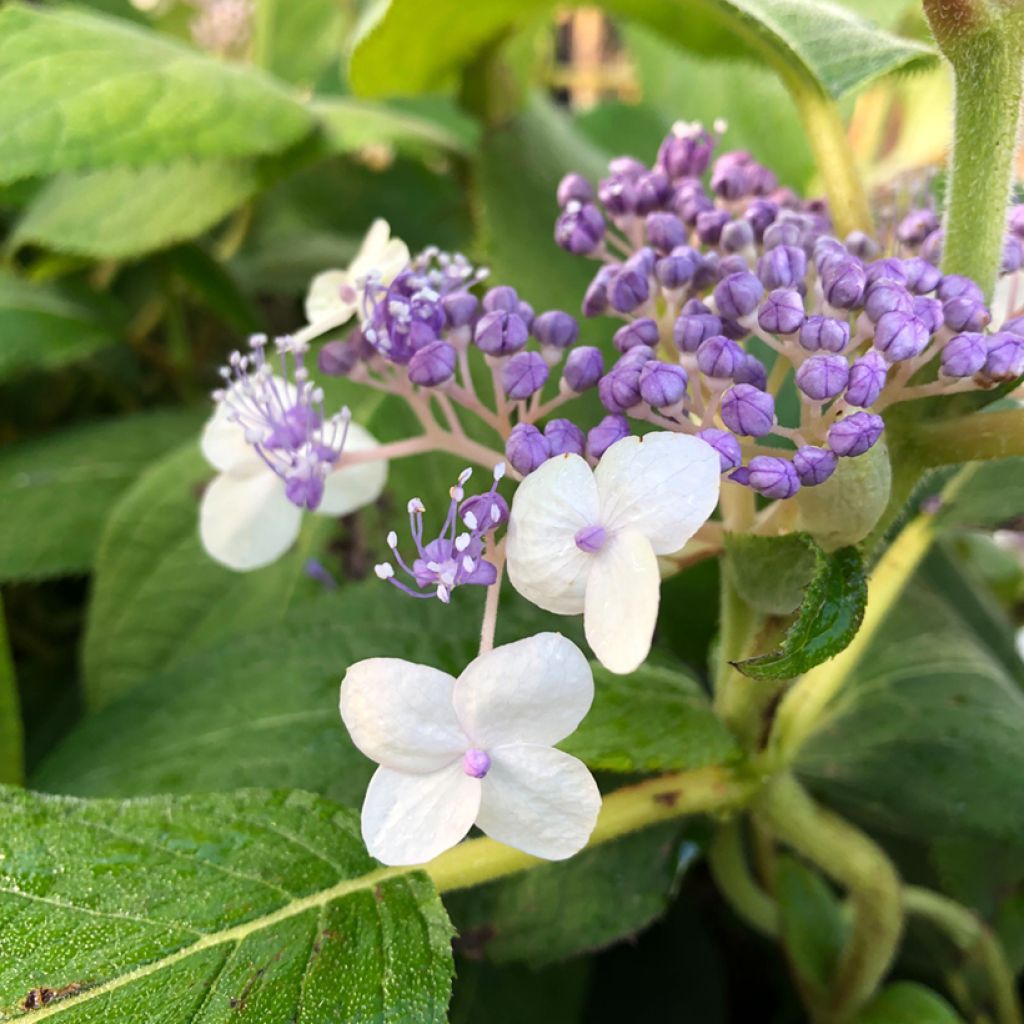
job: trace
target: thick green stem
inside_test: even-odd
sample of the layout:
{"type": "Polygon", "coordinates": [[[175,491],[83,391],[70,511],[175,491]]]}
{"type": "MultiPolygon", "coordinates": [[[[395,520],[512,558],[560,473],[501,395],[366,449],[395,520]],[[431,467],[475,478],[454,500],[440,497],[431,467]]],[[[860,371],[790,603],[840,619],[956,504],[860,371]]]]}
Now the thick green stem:
{"type": "Polygon", "coordinates": [[[920,422],[910,427],[904,440],[907,448],[917,464],[924,468],[958,464],[964,462],[1024,456],[1024,409],[1011,409],[997,412],[981,412],[945,420],[920,422]]]}
{"type": "Polygon", "coordinates": [[[23,731],[16,677],[8,642],[2,598],[0,598],[0,783],[21,785],[24,780],[23,747],[23,731]]]}
{"type": "Polygon", "coordinates": [[[775,903],[758,884],[751,873],[743,845],[741,820],[733,820],[720,826],[708,850],[709,866],[719,891],[734,910],[748,925],[767,936],[772,937],[778,935],[778,915],[775,903]]]}
{"type": "Polygon", "coordinates": [[[848,892],[854,916],[853,928],[843,950],[822,1019],[835,1024],[850,1021],[873,994],[896,956],[903,925],[903,909],[900,880],[888,857],[876,843],[838,816],[816,804],[790,775],[782,775],[767,785],[754,803],[754,811],[766,820],[780,840],[815,864],[848,892]]]}
{"type": "Polygon", "coordinates": [[[962,952],[978,961],[985,972],[999,1024],[1024,1024],[1024,1017],[1016,991],[1014,977],[1001,945],[989,926],[969,909],[941,894],[917,887],[907,887],[904,891],[904,904],[908,913],[922,917],[944,931],[962,952]]]}

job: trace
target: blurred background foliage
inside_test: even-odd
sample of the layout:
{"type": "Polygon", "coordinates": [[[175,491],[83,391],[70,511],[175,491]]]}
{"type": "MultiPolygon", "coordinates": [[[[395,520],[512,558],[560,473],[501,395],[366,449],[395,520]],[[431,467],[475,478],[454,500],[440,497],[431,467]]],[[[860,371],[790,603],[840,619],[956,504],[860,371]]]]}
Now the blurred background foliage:
{"type": "MultiPolygon", "coordinates": [[[[193,443],[221,362],[253,330],[284,333],[302,322],[302,296],[313,273],[350,260],[372,218],[383,215],[413,250],[432,243],[487,263],[537,308],[577,309],[589,269],[553,246],[554,186],[567,169],[598,175],[609,156],[627,152],[649,162],[673,120],[726,121],[724,146],[748,149],[792,188],[813,196],[823,187],[793,96],[755,45],[704,1],[686,9],[618,0],[600,8],[531,2],[430,4],[434,24],[420,33],[412,0],[396,32],[379,32],[382,6],[336,0],[82,0],[0,11],[0,83],[29,43],[54,59],[84,31],[104,41],[81,65],[82,84],[128,79],[96,133],[75,127],[89,115],[87,92],[19,107],[25,76],[8,78],[0,104],[0,222],[5,237],[0,283],[0,571],[8,641],[0,647],[0,778],[52,791],[113,796],[287,783],[357,802],[366,768],[339,749],[333,694],[342,665],[385,641],[359,615],[365,585],[347,582],[333,595],[305,569],[315,555],[334,577],[358,581],[372,564],[389,504],[341,524],[309,525],[298,549],[270,569],[239,577],[209,562],[195,538],[196,499],[208,474],[193,443]],[[271,708],[322,705],[331,713],[308,731],[245,739],[245,723],[271,708]],[[209,721],[228,722],[225,756],[212,760],[186,742],[209,721]],[[159,67],[165,91],[132,90],[132,69],[159,67]]],[[[1024,964],[1024,814],[1019,803],[1024,722],[1010,620],[1024,609],[1021,545],[1024,470],[1004,468],[950,524],[891,627],[917,647],[885,646],[898,665],[876,664],[807,752],[800,771],[813,788],[882,838],[910,879],[939,887],[974,907],[1000,930],[1018,969],[1024,964]],[[907,666],[939,645],[966,664],[951,686],[977,713],[948,722],[949,694],[907,666]],[[1004,724],[996,753],[985,725],[1004,724]],[[886,703],[861,700],[883,689],[886,703]]],[[[450,910],[462,931],[453,1021],[623,1021],[655,1015],[704,1023],[803,1020],[782,952],[743,927],[716,896],[699,854],[707,836],[687,825],[660,827],[583,858],[453,900],[450,910]]],[[[913,199],[941,189],[941,169],[949,141],[951,90],[946,66],[879,56],[879,72],[912,62],[910,73],[861,76],[835,64],[820,81],[836,99],[878,221],[889,222],[913,199]]],[[[960,953],[923,928],[913,931],[900,971],[913,981],[888,991],[864,1024],[940,1024],[961,1019],[946,1000],[916,984],[956,991],[967,1008],[979,983],[960,953]]],[[[706,562],[665,585],[663,611],[662,649],[703,678],[715,626],[716,564],[706,562]]],[[[796,933],[842,934],[833,892],[798,864],[788,875],[796,933]]],[[[917,4],[904,0],[845,0],[842,6],[925,53],[929,35],[917,4]]],[[[398,407],[335,387],[383,440],[400,437],[407,426],[398,407]]],[[[446,474],[403,464],[393,466],[394,494],[435,493],[446,474]]],[[[434,613],[411,601],[400,613],[432,630],[434,613]]],[[[584,324],[584,337],[604,344],[608,332],[600,321],[584,324]]]]}

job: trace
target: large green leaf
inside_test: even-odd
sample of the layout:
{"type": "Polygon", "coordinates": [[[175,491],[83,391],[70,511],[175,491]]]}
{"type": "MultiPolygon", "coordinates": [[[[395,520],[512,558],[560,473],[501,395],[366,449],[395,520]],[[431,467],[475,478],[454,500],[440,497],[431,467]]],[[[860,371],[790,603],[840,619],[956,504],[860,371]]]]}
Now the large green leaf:
{"type": "MultiPolygon", "coordinates": [[[[610,13],[642,21],[666,37],[707,55],[753,58],[767,62],[780,72],[837,98],[884,74],[935,59],[933,50],[880,30],[844,8],[809,0],[707,0],[654,4],[641,0],[604,0],[603,7],[610,13]]],[[[392,0],[374,5],[360,27],[352,58],[351,79],[356,90],[367,95],[423,92],[437,87],[489,44],[555,6],[550,0],[493,0],[469,10],[458,0],[437,0],[426,7],[417,0],[392,0]]]]}
{"type": "Polygon", "coordinates": [[[451,927],[432,884],[422,874],[381,870],[364,851],[355,814],[305,793],[253,792],[204,797],[156,798],[123,803],[79,801],[3,789],[0,793],[0,926],[0,1019],[149,1024],[210,1024],[231,1019],[316,1024],[398,1021],[420,1024],[445,1021],[452,974],[451,927]]]}
{"type": "Polygon", "coordinates": [[[528,1020],[532,1024],[575,1024],[583,1018],[590,964],[584,959],[539,970],[516,964],[495,965],[463,958],[456,961],[456,978],[449,1018],[450,1024],[519,1024],[528,1020]]]}
{"type": "Polygon", "coordinates": [[[878,994],[856,1019],[855,1024],[963,1024],[963,1020],[946,1001],[935,993],[921,985],[909,982],[901,982],[890,985],[878,994]]]}
{"type": "Polygon", "coordinates": [[[0,159],[0,181],[87,167],[161,162],[182,156],[225,157],[277,152],[292,144],[313,127],[313,117],[281,87],[252,68],[221,62],[121,20],[73,10],[44,10],[9,4],[0,14],[0,159]]]}
{"type": "Polygon", "coordinates": [[[254,32],[253,60],[276,76],[305,88],[313,87],[322,73],[340,60],[345,33],[349,26],[352,8],[335,0],[256,0],[253,18],[254,32]]]}
{"type": "Polygon", "coordinates": [[[960,472],[954,493],[942,503],[936,514],[936,523],[944,528],[964,527],[989,528],[1019,517],[1024,513],[1024,458],[1010,458],[971,464],[960,472]]]}
{"type": "Polygon", "coordinates": [[[218,564],[203,550],[198,537],[199,499],[205,482],[214,474],[192,442],[154,465],[118,500],[105,527],[96,557],[94,590],[89,609],[83,655],[87,699],[94,708],[103,705],[161,667],[172,665],[190,652],[228,635],[277,621],[293,601],[319,588],[305,573],[305,565],[333,529],[333,521],[325,517],[307,517],[297,546],[275,564],[251,573],[236,573],[218,564]]]}
{"type": "Polygon", "coordinates": [[[129,415],[116,419],[68,428],[64,432],[13,445],[0,452],[0,506],[3,510],[3,527],[0,531],[0,580],[32,579],[86,571],[92,566],[99,538],[109,511],[133,481],[148,465],[197,430],[202,417],[195,411],[170,410],[129,415]]]}
{"type": "Polygon", "coordinates": [[[34,284],[7,273],[0,272],[0,379],[28,369],[48,369],[78,360],[116,341],[117,321],[106,309],[86,296],[75,295],[55,285],[34,284]]]}

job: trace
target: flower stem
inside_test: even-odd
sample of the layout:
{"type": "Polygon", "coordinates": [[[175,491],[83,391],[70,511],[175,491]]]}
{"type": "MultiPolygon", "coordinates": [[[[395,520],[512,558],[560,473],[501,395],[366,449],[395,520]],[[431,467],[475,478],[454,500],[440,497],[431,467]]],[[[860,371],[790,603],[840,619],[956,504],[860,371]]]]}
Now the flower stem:
{"type": "Polygon", "coordinates": [[[1014,456],[1024,456],[1024,409],[1017,408],[998,412],[982,412],[944,420],[920,422],[909,426],[904,442],[922,468],[957,464],[970,461],[1008,458],[1014,456]]]}
{"type": "Polygon", "coordinates": [[[838,1024],[851,1020],[875,991],[895,957],[903,927],[903,904],[899,877],[885,853],[873,840],[827,809],[816,804],[791,775],[785,773],[768,784],[754,803],[754,812],[766,820],[779,839],[817,865],[827,875],[848,891],[854,915],[853,927],[839,961],[823,1019],[838,1024]]]}
{"type": "Polygon", "coordinates": [[[493,535],[488,535],[486,559],[496,567],[496,579],[487,589],[481,631],[479,656],[490,652],[493,648],[505,559],[505,544],[504,539],[499,543],[494,542],[493,535]]]}
{"type": "Polygon", "coordinates": [[[778,934],[778,914],[776,905],[755,880],[750,870],[743,847],[743,839],[740,820],[732,820],[720,826],[708,850],[709,865],[715,882],[719,890],[736,913],[750,926],[766,936],[772,937],[778,934]]]}
{"type": "Polygon", "coordinates": [[[24,741],[16,676],[8,642],[2,597],[0,597],[0,783],[21,785],[24,781],[23,746],[24,741]]]}

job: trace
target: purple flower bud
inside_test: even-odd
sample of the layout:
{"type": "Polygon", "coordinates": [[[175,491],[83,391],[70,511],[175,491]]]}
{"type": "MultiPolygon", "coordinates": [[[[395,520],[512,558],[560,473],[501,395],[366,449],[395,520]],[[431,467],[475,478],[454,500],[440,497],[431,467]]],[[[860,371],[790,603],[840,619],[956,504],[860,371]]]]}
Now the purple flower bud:
{"type": "Polygon", "coordinates": [[[988,324],[991,318],[989,313],[983,303],[965,295],[943,302],[943,314],[945,323],[952,331],[979,331],[988,324]]]}
{"type": "Polygon", "coordinates": [[[498,356],[509,355],[520,350],[526,345],[529,335],[528,327],[517,314],[499,310],[483,314],[477,322],[474,332],[474,341],[481,350],[490,355],[498,356]]]}
{"type": "Polygon", "coordinates": [[[571,200],[556,221],[554,237],[557,244],[562,248],[575,255],[585,255],[594,251],[602,243],[605,227],[603,218],[597,207],[590,203],[580,203],[576,200],[571,200]]]}
{"type": "Polygon", "coordinates": [[[678,246],[669,255],[657,260],[654,269],[654,275],[660,285],[669,290],[683,287],[692,279],[700,261],[700,255],[694,250],[686,246],[678,246]]]}
{"type": "Polygon", "coordinates": [[[1000,329],[1002,331],[1008,332],[1019,335],[1024,336],[1024,316],[1019,316],[1004,322],[1000,329]]]}
{"type": "Polygon", "coordinates": [[[677,190],[676,196],[673,201],[673,209],[688,227],[694,227],[700,214],[715,210],[714,203],[701,191],[677,190]]]}
{"type": "Polygon", "coordinates": [[[696,313],[692,314],[682,314],[677,318],[673,327],[673,341],[680,351],[689,353],[696,352],[701,343],[706,339],[714,335],[720,334],[722,329],[722,322],[720,318],[710,313],[696,313]]]}
{"type": "Polygon", "coordinates": [[[730,431],[739,435],[759,437],[770,432],[774,423],[774,400],[771,395],[749,384],[736,384],[727,390],[723,396],[720,410],[721,418],[730,431]]]}
{"type": "Polygon", "coordinates": [[[988,355],[982,372],[988,380],[995,381],[1013,380],[1024,374],[1024,338],[1014,333],[1000,331],[988,338],[988,355]]]}
{"type": "Polygon", "coordinates": [[[749,472],[748,481],[750,487],[764,496],[773,499],[788,499],[798,492],[801,485],[797,470],[791,462],[783,458],[768,456],[756,456],[750,460],[748,468],[749,472]]]}
{"type": "Polygon", "coordinates": [[[799,330],[805,319],[804,303],[798,292],[792,289],[780,288],[770,292],[761,305],[758,312],[758,323],[763,330],[777,334],[791,334],[799,330]]]}
{"type": "Polygon", "coordinates": [[[1010,208],[1007,220],[1007,227],[1016,237],[1024,239],[1024,204],[1016,204],[1010,208]]]}
{"type": "Polygon", "coordinates": [[[987,361],[988,353],[987,340],[983,334],[974,332],[960,333],[952,338],[943,349],[941,355],[941,370],[946,376],[958,378],[970,377],[981,370],[987,361]]]}
{"type": "Polygon", "coordinates": [[[629,156],[616,156],[609,161],[608,168],[611,175],[621,177],[632,180],[647,172],[647,167],[636,158],[629,156]]]}
{"type": "Polygon", "coordinates": [[[610,304],[615,310],[625,313],[631,312],[648,300],[650,291],[647,278],[639,269],[626,265],[611,278],[608,287],[608,299],[610,304]]]}
{"type": "Polygon", "coordinates": [[[1018,271],[1024,263],[1024,247],[1019,239],[1013,235],[1008,235],[1004,240],[1001,265],[1001,274],[1009,274],[1018,271]]]}
{"type": "Polygon", "coordinates": [[[607,287],[610,280],[619,269],[619,265],[603,265],[598,270],[587,289],[582,302],[582,314],[587,317],[595,317],[606,312],[608,305],[607,287]]]}
{"type": "Polygon", "coordinates": [[[695,222],[697,234],[700,241],[706,245],[714,245],[719,243],[723,229],[730,219],[728,212],[712,208],[698,213],[695,222]]]}
{"type": "Polygon", "coordinates": [[[804,361],[796,371],[795,380],[798,388],[810,398],[816,401],[824,401],[838,396],[847,386],[849,374],[849,366],[843,355],[831,354],[819,354],[810,357],[804,361]]]}
{"type": "Polygon", "coordinates": [[[939,270],[926,260],[920,257],[913,257],[904,261],[903,265],[906,276],[906,287],[912,292],[918,295],[923,295],[933,291],[939,283],[942,276],[939,270]]]}
{"type": "Polygon", "coordinates": [[[911,315],[914,308],[913,298],[902,283],[882,277],[869,285],[865,294],[864,303],[865,313],[872,322],[877,324],[881,317],[890,312],[898,312],[911,315]]]}
{"type": "Polygon", "coordinates": [[[915,296],[914,301],[914,315],[924,322],[930,333],[934,333],[944,324],[944,312],[943,305],[939,300],[924,296],[915,296]]]}
{"type": "Polygon", "coordinates": [[[639,271],[646,277],[652,274],[659,255],[649,246],[645,246],[638,249],[625,263],[623,267],[639,271]]]}
{"type": "Polygon", "coordinates": [[[828,443],[833,452],[842,457],[856,457],[866,452],[876,443],[884,429],[884,422],[880,416],[866,412],[856,412],[832,425],[828,432],[828,443]]]}
{"type": "Polygon", "coordinates": [[[696,351],[697,362],[701,372],[711,377],[726,379],[732,377],[746,359],[746,352],[735,342],[719,334],[703,340],[696,351]]]}
{"type": "Polygon", "coordinates": [[[579,326],[576,320],[566,312],[558,310],[551,310],[542,313],[534,319],[532,326],[532,332],[535,338],[543,345],[553,348],[564,349],[572,346],[578,338],[579,332],[579,326]]]}
{"type": "Polygon", "coordinates": [[[680,126],[678,132],[676,129],[664,139],[658,151],[657,163],[670,178],[693,178],[701,176],[707,168],[713,148],[712,139],[704,129],[691,130],[689,126],[680,126]]]}
{"type": "Polygon", "coordinates": [[[651,359],[643,364],[639,379],[640,393],[642,400],[655,409],[672,406],[681,401],[686,393],[688,379],[685,371],[680,365],[668,364],[656,359],[651,359]]]}
{"type": "Polygon", "coordinates": [[[598,197],[608,212],[614,217],[635,213],[636,197],[634,182],[635,175],[613,174],[600,181],[598,187],[598,197]]]}
{"type": "Polygon", "coordinates": [[[956,298],[968,298],[980,303],[984,301],[983,293],[977,284],[970,278],[960,275],[945,275],[936,287],[936,297],[945,303],[956,298]]]}
{"type": "Polygon", "coordinates": [[[928,236],[939,227],[938,217],[933,210],[927,209],[911,211],[898,224],[896,230],[897,239],[907,246],[916,247],[922,244],[928,236]]]}
{"type": "Polygon", "coordinates": [[[538,352],[520,352],[510,358],[502,369],[502,382],[506,395],[513,400],[525,399],[542,389],[547,380],[549,372],[548,365],[538,352]]]}
{"type": "MultiPolygon", "coordinates": [[[[700,298],[692,297],[685,302],[679,311],[681,315],[711,314],[712,312],[709,306],[704,303],[700,298]]],[[[1020,319],[1024,320],[1024,316],[1020,319]]]]}
{"type": "Polygon", "coordinates": [[[718,266],[718,278],[722,279],[734,273],[743,273],[749,271],[749,265],[746,259],[740,253],[730,253],[720,258],[718,266]]]}
{"type": "Polygon", "coordinates": [[[936,266],[940,263],[944,241],[944,232],[941,228],[930,234],[925,240],[920,249],[920,256],[936,266]]]}
{"type": "Polygon", "coordinates": [[[543,464],[551,454],[550,446],[546,437],[532,424],[520,423],[513,427],[506,441],[505,452],[508,462],[520,473],[525,476],[543,464]]]}
{"type": "Polygon", "coordinates": [[[878,256],[879,250],[878,243],[870,236],[861,230],[854,230],[847,235],[844,243],[848,252],[862,261],[873,260],[878,256]]]}
{"type": "Polygon", "coordinates": [[[646,237],[650,245],[664,253],[668,253],[673,249],[684,245],[687,238],[687,232],[685,227],[678,217],[671,213],[663,212],[656,212],[648,215],[645,224],[646,237]]]}
{"type": "Polygon", "coordinates": [[[834,307],[842,309],[852,309],[860,305],[863,298],[866,284],[866,275],[862,264],[856,259],[851,257],[836,261],[830,264],[823,274],[822,281],[824,295],[827,302],[834,307]]]}
{"type": "Polygon", "coordinates": [[[766,288],[772,289],[792,287],[803,281],[807,270],[807,256],[803,249],[787,245],[779,245],[765,252],[757,262],[757,276],[766,288]]]}
{"type": "Polygon", "coordinates": [[[760,390],[765,390],[767,385],[767,373],[764,364],[751,354],[745,353],[745,359],[733,375],[735,382],[749,384],[760,390]]]}
{"type": "Polygon", "coordinates": [[[778,220],[765,229],[763,236],[763,245],[766,251],[781,245],[799,246],[801,242],[801,230],[797,224],[778,220]]]}
{"type": "Polygon", "coordinates": [[[641,403],[639,386],[640,374],[644,364],[641,360],[636,359],[617,364],[598,381],[598,392],[601,402],[611,413],[623,413],[641,403]]]}
{"type": "Polygon", "coordinates": [[[647,214],[659,209],[667,204],[672,195],[672,188],[668,177],[661,170],[653,170],[640,175],[635,182],[635,209],[638,214],[647,214]]]}
{"type": "Polygon", "coordinates": [[[718,271],[720,262],[719,254],[713,250],[703,254],[695,271],[691,286],[695,290],[703,290],[711,286],[719,277],[718,271]]]}
{"type": "Polygon", "coordinates": [[[723,155],[716,160],[711,174],[711,186],[715,193],[723,198],[731,200],[740,198],[750,191],[747,167],[749,160],[749,154],[737,152],[731,152],[723,155]]]}
{"type": "Polygon", "coordinates": [[[551,454],[556,455],[570,453],[583,456],[585,445],[585,438],[582,430],[570,420],[562,418],[549,420],[544,429],[544,434],[549,443],[551,454]]]}
{"type": "Polygon", "coordinates": [[[655,349],[645,344],[638,344],[630,348],[618,358],[613,366],[614,369],[620,366],[636,363],[643,363],[655,357],[655,349]]]}
{"type": "Polygon", "coordinates": [[[490,289],[485,293],[482,303],[485,312],[492,312],[502,310],[509,313],[518,313],[519,297],[515,288],[507,285],[500,285],[490,289]]]}
{"type": "Polygon", "coordinates": [[[560,207],[565,207],[570,201],[575,200],[582,204],[590,203],[593,199],[593,190],[589,182],[579,174],[573,172],[564,176],[557,187],[557,200],[560,207]]]}
{"type": "Polygon", "coordinates": [[[755,275],[748,272],[744,273],[731,274],[720,282],[714,289],[714,296],[717,309],[721,316],[738,320],[754,312],[764,292],[763,286],[755,275]]]}
{"type": "Polygon", "coordinates": [[[820,315],[812,315],[807,318],[801,327],[798,340],[801,346],[809,351],[843,352],[850,342],[850,327],[847,322],[820,315]]]}
{"type": "Polygon", "coordinates": [[[732,220],[723,226],[720,240],[723,248],[729,252],[737,252],[753,246],[755,238],[754,229],[749,220],[732,220]]]}
{"type": "Polygon", "coordinates": [[[568,356],[563,371],[563,381],[573,392],[580,393],[596,385],[603,374],[604,366],[603,356],[598,348],[590,346],[581,346],[572,350],[568,356]]]}
{"type": "Polygon", "coordinates": [[[464,290],[450,293],[442,297],[441,302],[445,315],[447,325],[454,329],[470,325],[476,317],[480,306],[478,298],[470,292],[464,290]]]}
{"type": "Polygon", "coordinates": [[[408,365],[408,374],[410,382],[425,387],[434,387],[451,379],[454,375],[456,363],[456,352],[453,346],[443,341],[434,341],[416,351],[412,356],[408,365]]]}
{"type": "Polygon", "coordinates": [[[650,318],[640,318],[626,324],[617,330],[613,337],[613,343],[617,350],[623,353],[639,345],[656,347],[659,340],[659,330],[657,322],[650,318]]]}
{"type": "Polygon", "coordinates": [[[863,408],[869,407],[876,401],[885,385],[888,371],[888,363],[880,353],[872,349],[854,361],[850,368],[848,385],[845,397],[849,404],[863,408]]]}
{"type": "Polygon", "coordinates": [[[476,519],[477,525],[476,529],[482,534],[496,530],[507,522],[509,517],[509,507],[504,498],[495,490],[491,490],[466,498],[459,507],[459,516],[465,524],[467,513],[476,519]]]}
{"type": "Polygon", "coordinates": [[[323,345],[317,355],[317,366],[319,371],[326,376],[347,376],[359,361],[359,351],[357,346],[351,339],[330,341],[323,345]]]}
{"type": "Polygon", "coordinates": [[[815,486],[825,482],[832,475],[836,468],[838,460],[836,455],[828,449],[814,446],[803,446],[796,451],[793,456],[793,465],[801,484],[805,486],[815,486]]]}
{"type": "Polygon", "coordinates": [[[905,285],[907,276],[902,259],[889,257],[875,261],[869,265],[866,271],[867,284],[871,285],[884,279],[905,285]]]}
{"type": "Polygon", "coordinates": [[[742,461],[742,453],[739,443],[732,433],[715,428],[707,428],[696,434],[718,452],[722,472],[739,467],[742,461]]]}
{"type": "Polygon", "coordinates": [[[836,238],[826,235],[816,240],[812,251],[813,261],[820,274],[829,261],[848,258],[850,254],[844,245],[836,238]]]}
{"type": "Polygon", "coordinates": [[[611,445],[625,437],[629,436],[630,430],[626,417],[620,414],[611,414],[606,416],[594,427],[588,430],[586,448],[588,456],[596,459],[600,458],[611,445]]]}
{"type": "Polygon", "coordinates": [[[917,356],[927,347],[930,335],[926,324],[916,316],[902,312],[887,312],[879,319],[875,330],[874,345],[875,349],[883,353],[890,362],[894,362],[909,359],[917,356]]]}
{"type": "Polygon", "coordinates": [[[520,300],[517,304],[516,308],[510,312],[515,312],[526,325],[528,330],[531,330],[535,316],[533,307],[527,302],[520,300]]]}

